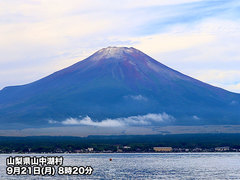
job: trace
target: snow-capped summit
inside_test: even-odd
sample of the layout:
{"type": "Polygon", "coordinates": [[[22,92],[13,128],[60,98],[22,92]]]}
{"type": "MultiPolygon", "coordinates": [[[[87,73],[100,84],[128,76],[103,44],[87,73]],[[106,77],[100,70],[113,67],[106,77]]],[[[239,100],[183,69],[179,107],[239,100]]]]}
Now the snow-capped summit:
{"type": "Polygon", "coordinates": [[[122,58],[127,54],[136,53],[141,52],[132,47],[128,48],[129,47],[113,47],[109,46],[111,47],[103,48],[95,53],[93,54],[92,59],[94,60],[98,60],[112,58],[122,58]]]}

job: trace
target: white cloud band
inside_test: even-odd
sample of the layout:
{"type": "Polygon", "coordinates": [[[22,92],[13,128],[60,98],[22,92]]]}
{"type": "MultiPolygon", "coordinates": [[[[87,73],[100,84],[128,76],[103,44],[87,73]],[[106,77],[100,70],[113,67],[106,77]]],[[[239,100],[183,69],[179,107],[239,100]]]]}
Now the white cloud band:
{"type": "MultiPolygon", "coordinates": [[[[101,121],[94,121],[88,116],[87,116],[83,118],[69,118],[61,122],[60,123],[64,125],[84,125],[102,127],[119,127],[123,126],[140,125],[150,125],[154,122],[157,123],[161,123],[173,121],[175,119],[173,116],[169,115],[166,113],[159,114],[155,114],[149,113],[150,114],[133,116],[118,118],[112,119],[108,118],[101,121]]],[[[59,123],[50,119],[49,123],[52,124],[59,123]]]]}

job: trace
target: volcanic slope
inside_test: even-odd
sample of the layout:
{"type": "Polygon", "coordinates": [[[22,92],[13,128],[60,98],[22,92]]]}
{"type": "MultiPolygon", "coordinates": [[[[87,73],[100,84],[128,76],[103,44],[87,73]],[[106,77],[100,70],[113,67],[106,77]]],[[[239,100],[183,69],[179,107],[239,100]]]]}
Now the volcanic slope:
{"type": "Polygon", "coordinates": [[[68,118],[77,118],[89,116],[94,121],[100,121],[107,118],[117,118],[133,116],[140,116],[148,114],[165,114],[173,117],[170,125],[177,125],[240,124],[240,95],[202,82],[185,75],[162,64],[140,51],[134,48],[120,47],[108,47],[100,50],[89,57],[69,67],[59,71],[39,80],[25,85],[6,87],[0,91],[0,122],[4,128],[35,127],[44,127],[51,126],[49,120],[56,122],[61,122],[68,118]]]}

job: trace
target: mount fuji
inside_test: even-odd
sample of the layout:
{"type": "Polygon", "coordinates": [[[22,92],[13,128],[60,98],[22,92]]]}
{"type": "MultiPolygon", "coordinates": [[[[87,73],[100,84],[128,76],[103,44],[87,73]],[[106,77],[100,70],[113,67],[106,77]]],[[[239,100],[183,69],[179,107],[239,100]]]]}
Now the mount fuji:
{"type": "Polygon", "coordinates": [[[220,125],[240,125],[240,94],[230,92],[220,88],[212,86],[185,75],[162,64],[140,51],[134,48],[120,47],[108,47],[100,50],[89,57],[73,65],[34,82],[25,85],[6,87],[0,91],[0,117],[1,129],[9,129],[66,126],[72,125],[87,126],[99,126],[103,127],[112,126],[116,127],[121,126],[167,126],[220,125]]]}

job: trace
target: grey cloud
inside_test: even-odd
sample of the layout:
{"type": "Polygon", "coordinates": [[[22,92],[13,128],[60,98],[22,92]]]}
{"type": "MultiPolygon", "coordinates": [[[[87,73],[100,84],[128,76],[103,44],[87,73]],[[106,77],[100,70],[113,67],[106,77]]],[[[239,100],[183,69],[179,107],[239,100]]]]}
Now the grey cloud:
{"type": "Polygon", "coordinates": [[[138,95],[132,95],[124,96],[124,98],[131,99],[138,101],[147,101],[148,99],[142,95],[140,94],[138,95]]]}
{"type": "Polygon", "coordinates": [[[238,102],[234,100],[232,101],[231,101],[230,105],[237,105],[238,103],[238,102]]]}
{"type": "Polygon", "coordinates": [[[147,98],[141,95],[136,95],[138,96],[130,96],[132,99],[141,101],[142,100],[146,101],[147,99],[147,98]]]}
{"type": "Polygon", "coordinates": [[[193,118],[195,120],[200,120],[200,118],[198,116],[194,115],[193,118]]]}
{"type": "Polygon", "coordinates": [[[48,123],[51,124],[57,124],[58,122],[59,121],[52,120],[48,120],[48,123]]]}

